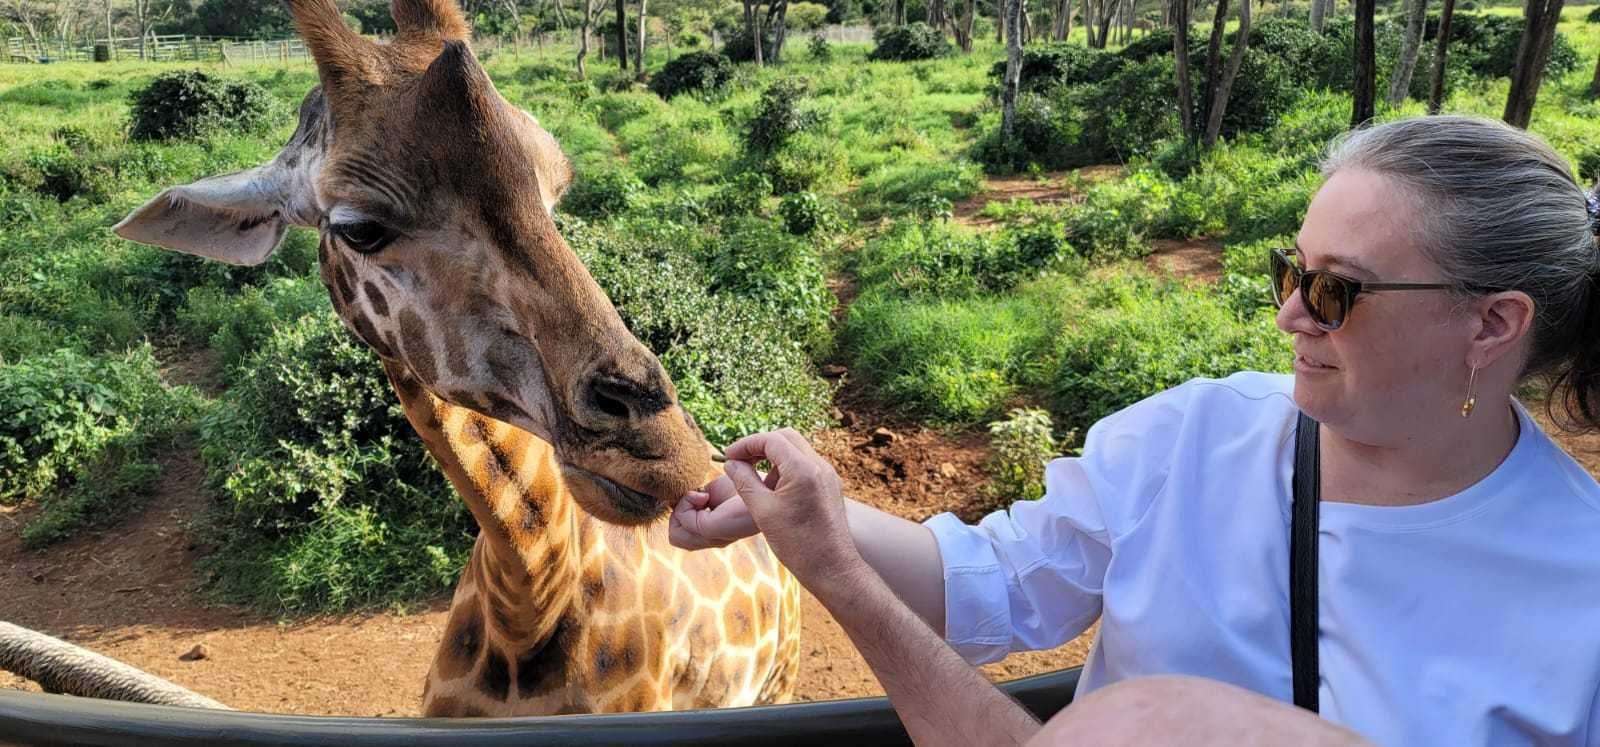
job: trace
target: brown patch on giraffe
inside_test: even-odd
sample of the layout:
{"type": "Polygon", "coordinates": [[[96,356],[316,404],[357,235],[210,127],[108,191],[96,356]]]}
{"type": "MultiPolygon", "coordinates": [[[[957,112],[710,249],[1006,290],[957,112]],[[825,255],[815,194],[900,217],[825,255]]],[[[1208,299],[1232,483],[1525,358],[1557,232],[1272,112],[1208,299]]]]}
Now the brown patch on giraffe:
{"type": "Polygon", "coordinates": [[[737,551],[730,554],[730,569],[734,577],[741,580],[750,580],[754,575],[756,569],[755,564],[747,551],[737,551]]]}
{"type": "Polygon", "coordinates": [[[510,681],[509,663],[505,656],[491,646],[482,670],[476,683],[477,689],[493,699],[504,702],[509,695],[510,681]]]}
{"type": "Polygon", "coordinates": [[[728,602],[723,611],[725,623],[724,628],[728,643],[735,647],[747,647],[755,645],[754,606],[748,596],[734,595],[728,602]]]}
{"type": "Polygon", "coordinates": [[[445,335],[444,340],[446,348],[446,367],[455,376],[464,378],[470,375],[471,371],[462,337],[455,335],[445,335]]]}
{"type": "Polygon", "coordinates": [[[340,262],[333,265],[333,271],[335,283],[335,290],[344,306],[351,306],[354,300],[354,294],[348,271],[344,263],[340,262]]]}
{"type": "Polygon", "coordinates": [[[701,594],[715,598],[727,586],[729,578],[728,571],[719,563],[706,563],[699,568],[700,572],[693,576],[694,589],[701,594]]]}
{"type": "Polygon", "coordinates": [[[656,710],[655,706],[659,695],[652,682],[646,681],[640,681],[619,697],[613,704],[617,706],[615,710],[623,712],[637,712],[651,710],[656,710]]]}
{"type": "Polygon", "coordinates": [[[373,311],[381,318],[386,318],[389,314],[386,298],[377,286],[372,281],[363,281],[362,286],[362,291],[373,311]]]}
{"type": "Polygon", "coordinates": [[[544,695],[564,685],[566,678],[567,651],[564,640],[573,623],[567,618],[563,618],[552,633],[544,642],[531,648],[519,656],[516,663],[516,679],[518,695],[523,699],[544,695]]]}
{"type": "Polygon", "coordinates": [[[425,325],[419,316],[410,309],[402,309],[399,314],[401,340],[409,364],[423,382],[437,381],[437,374],[432,350],[429,345],[425,325]]]}
{"type": "Polygon", "coordinates": [[[485,422],[480,416],[470,415],[460,430],[461,441],[466,445],[476,445],[482,443],[488,439],[488,432],[485,422]]]}
{"type": "Polygon", "coordinates": [[[384,358],[394,358],[394,351],[384,342],[368,317],[364,314],[356,314],[354,320],[354,326],[359,337],[365,342],[380,356],[384,358]]]}
{"type": "Polygon", "coordinates": [[[475,664],[484,639],[484,633],[482,613],[476,603],[456,608],[447,624],[443,645],[435,662],[442,679],[452,679],[469,673],[475,664]]]}
{"type": "Polygon", "coordinates": [[[440,696],[427,702],[424,714],[425,717],[434,718],[441,718],[484,717],[488,715],[485,711],[473,705],[449,696],[440,696]]]}
{"type": "Polygon", "coordinates": [[[605,641],[594,641],[591,650],[591,658],[595,680],[604,689],[610,681],[630,677],[636,669],[640,653],[636,642],[629,644],[626,638],[612,645],[605,641]]]}

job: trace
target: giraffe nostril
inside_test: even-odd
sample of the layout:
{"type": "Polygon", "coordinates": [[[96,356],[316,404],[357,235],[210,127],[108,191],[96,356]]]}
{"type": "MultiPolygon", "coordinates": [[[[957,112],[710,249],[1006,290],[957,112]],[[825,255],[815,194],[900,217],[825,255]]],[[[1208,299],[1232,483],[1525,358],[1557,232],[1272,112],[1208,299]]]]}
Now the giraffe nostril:
{"type": "Polygon", "coordinates": [[[603,413],[614,418],[627,419],[631,413],[626,401],[634,397],[629,386],[623,383],[600,379],[596,379],[591,383],[590,394],[590,400],[593,407],[603,413]]]}

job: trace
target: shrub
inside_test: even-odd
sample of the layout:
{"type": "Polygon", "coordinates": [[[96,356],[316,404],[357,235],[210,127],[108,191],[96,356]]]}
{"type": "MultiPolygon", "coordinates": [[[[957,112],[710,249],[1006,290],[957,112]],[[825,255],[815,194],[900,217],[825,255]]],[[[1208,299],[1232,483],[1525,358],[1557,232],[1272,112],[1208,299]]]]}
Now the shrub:
{"type": "Polygon", "coordinates": [[[806,2],[797,2],[789,5],[786,17],[788,28],[798,30],[807,31],[819,28],[826,22],[826,18],[829,12],[829,7],[825,4],[806,2]]]}
{"type": "Polygon", "coordinates": [[[976,165],[963,159],[942,159],[932,162],[913,161],[906,159],[875,170],[866,176],[852,195],[861,217],[869,219],[909,211],[914,203],[926,202],[926,195],[934,195],[947,201],[961,200],[976,194],[981,186],[981,174],[976,165]]]}
{"type": "Polygon", "coordinates": [[[795,236],[827,235],[839,232],[843,229],[844,223],[836,207],[818,198],[814,193],[807,191],[799,191],[784,196],[779,204],[778,211],[785,231],[795,236]]]}
{"type": "MultiPolygon", "coordinates": [[[[1297,19],[1269,18],[1251,26],[1248,51],[1258,51],[1282,63],[1289,78],[1301,87],[1307,89],[1329,88],[1341,91],[1349,91],[1353,82],[1350,66],[1352,50],[1346,48],[1343,37],[1336,34],[1320,34],[1312,30],[1307,23],[1297,19]]],[[[1237,40],[1237,30],[1228,35],[1230,45],[1237,40]]],[[[1241,67],[1240,78],[1245,76],[1245,70],[1241,67]]],[[[1419,69],[1426,69],[1423,65],[1419,64],[1419,69]]]]}
{"type": "Polygon", "coordinates": [[[1048,96],[1025,92],[1017,99],[1012,136],[1005,137],[999,118],[995,118],[973,146],[972,157],[996,173],[1023,171],[1033,168],[1056,170],[1083,165],[1094,159],[1080,145],[1081,125],[1075,108],[1062,105],[1048,96]]]}
{"type": "MultiPolygon", "coordinates": [[[[1065,84],[1096,83],[1111,75],[1124,64],[1125,58],[1114,53],[1077,44],[1058,42],[1032,45],[1024,48],[1023,52],[1019,90],[1024,92],[1043,93],[1065,84]]],[[[1002,60],[992,65],[989,72],[991,97],[998,99],[1003,83],[1006,61],[1002,60]]]]}
{"type": "Polygon", "coordinates": [[[1276,329],[1270,313],[1257,314],[1240,321],[1225,301],[1209,288],[1197,289],[1169,280],[1156,280],[1144,275],[1108,275],[1082,287],[1082,297],[1072,314],[1073,324],[1064,327],[1056,340],[1050,363],[1036,367],[1029,376],[1052,396],[1052,410],[1071,428],[1081,430],[1114,411],[1197,376],[1224,376],[1240,370],[1286,371],[1292,359],[1288,338],[1276,329]]]}
{"type": "Polygon", "coordinates": [[[727,216],[755,215],[761,212],[766,198],[772,194],[773,188],[769,178],[759,172],[741,171],[720,184],[709,200],[708,207],[715,214],[727,216]]]}
{"type": "Polygon", "coordinates": [[[907,61],[938,58],[952,54],[953,49],[941,31],[932,28],[925,23],[917,22],[902,26],[880,27],[874,30],[875,48],[869,53],[868,58],[874,60],[907,61]]]}
{"type": "MultiPolygon", "coordinates": [[[[1142,37],[1131,42],[1116,53],[1120,57],[1129,62],[1142,62],[1155,57],[1164,56],[1171,57],[1174,49],[1174,34],[1171,29],[1162,28],[1154,30],[1142,37]]],[[[1205,39],[1196,37],[1191,31],[1190,45],[1198,43],[1204,48],[1205,39]]]]}
{"type": "Polygon", "coordinates": [[[592,219],[603,219],[626,212],[645,195],[645,186],[639,178],[626,168],[617,165],[589,170],[580,174],[564,196],[560,204],[561,209],[569,214],[592,219]]]}
{"type": "Polygon", "coordinates": [[[1577,178],[1580,183],[1593,183],[1600,179],[1600,144],[1586,148],[1579,153],[1577,161],[1577,178]]]}
{"type": "Polygon", "coordinates": [[[192,344],[208,346],[216,355],[216,366],[225,377],[231,378],[234,370],[267,342],[279,326],[290,323],[309,313],[330,309],[327,292],[311,275],[291,278],[274,278],[259,286],[250,286],[236,292],[207,286],[189,290],[186,305],[176,313],[178,325],[192,344]]]}
{"type": "Polygon", "coordinates": [[[221,551],[208,561],[219,573],[218,587],[226,597],[294,609],[331,609],[417,597],[447,587],[464,560],[475,528],[469,516],[407,422],[374,355],[353,339],[330,310],[279,327],[240,371],[239,380],[202,424],[202,450],[210,485],[224,500],[213,527],[221,551]]]}
{"type": "Polygon", "coordinates": [[[828,388],[812,371],[802,342],[791,333],[791,324],[760,304],[732,292],[711,293],[705,267],[690,253],[707,239],[703,228],[665,226],[660,224],[596,227],[568,219],[562,231],[611,300],[633,334],[658,355],[676,385],[683,404],[713,443],[725,444],[752,432],[790,425],[803,431],[825,425],[829,399],[828,388]]]}
{"type": "Polygon", "coordinates": [[[746,127],[745,143],[752,152],[759,155],[772,154],[796,136],[811,129],[821,122],[821,115],[809,106],[809,84],[804,78],[786,77],[776,80],[764,90],[755,112],[746,127]]]}
{"type": "Polygon", "coordinates": [[[265,126],[276,107],[269,93],[253,82],[220,80],[198,71],[174,71],[159,75],[147,86],[131,94],[130,138],[137,141],[159,141],[183,138],[198,138],[219,130],[252,131],[265,126]]]}
{"type": "Polygon", "coordinates": [[[827,288],[820,257],[810,243],[776,229],[769,221],[753,218],[732,220],[705,260],[711,292],[731,294],[755,302],[774,316],[788,337],[811,350],[821,351],[827,342],[829,313],[835,300],[827,288]]]}
{"type": "Polygon", "coordinates": [[[1585,16],[1585,21],[1589,23],[1600,23],[1600,5],[1590,10],[1585,16]]]}
{"type": "Polygon", "coordinates": [[[1049,412],[1037,409],[1020,408],[1009,411],[1007,419],[989,423],[991,453],[987,465],[992,482],[990,487],[995,496],[1004,503],[1020,500],[1036,500],[1043,496],[1045,487],[1044,478],[1046,464],[1058,455],[1049,412]]]}
{"type": "Polygon", "coordinates": [[[24,542],[35,547],[63,539],[82,526],[107,526],[140,507],[159,471],[153,456],[158,447],[197,414],[200,401],[191,389],[168,389],[160,380],[157,362],[147,346],[124,356],[93,357],[66,348],[0,366],[0,503],[39,502],[44,510],[22,529],[24,542]]]}
{"type": "Polygon", "coordinates": [[[701,51],[681,55],[671,60],[653,76],[649,85],[651,90],[664,99],[670,99],[681,94],[711,92],[719,89],[727,83],[733,74],[732,62],[725,56],[717,53],[701,51]]]}
{"type": "MultiPolygon", "coordinates": [[[[755,58],[755,51],[750,34],[741,24],[736,32],[727,35],[721,53],[734,63],[753,62],[755,58]]],[[[764,29],[762,40],[763,61],[770,61],[774,38],[770,29],[764,29]]]]}
{"type": "Polygon", "coordinates": [[[833,56],[831,46],[824,37],[818,35],[812,37],[808,43],[808,52],[813,61],[824,63],[831,61],[833,56]]]}
{"type": "Polygon", "coordinates": [[[971,424],[998,414],[1007,400],[1019,392],[1019,382],[1030,357],[1053,334],[1056,315],[1041,300],[1030,295],[993,298],[906,300],[868,292],[851,304],[842,333],[855,361],[852,368],[874,384],[873,393],[880,402],[905,415],[951,424],[971,424]]]}

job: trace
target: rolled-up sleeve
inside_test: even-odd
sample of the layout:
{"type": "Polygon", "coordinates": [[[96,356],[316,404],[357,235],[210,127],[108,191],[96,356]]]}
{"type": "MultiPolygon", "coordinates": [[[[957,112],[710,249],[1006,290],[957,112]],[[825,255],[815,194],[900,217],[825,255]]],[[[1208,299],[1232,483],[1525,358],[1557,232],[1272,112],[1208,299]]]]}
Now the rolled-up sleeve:
{"type": "Polygon", "coordinates": [[[978,525],[967,525],[947,512],[925,522],[937,540],[944,569],[946,639],[969,663],[995,662],[1010,652],[1051,648],[1071,640],[1095,621],[1100,613],[1106,571],[1112,559],[1114,528],[1142,513],[1164,481],[1170,463],[1176,420],[1182,420],[1182,392],[1169,390],[1098,422],[1086,438],[1084,457],[1055,459],[1046,467],[1044,498],[1020,502],[984,517],[978,525]]]}

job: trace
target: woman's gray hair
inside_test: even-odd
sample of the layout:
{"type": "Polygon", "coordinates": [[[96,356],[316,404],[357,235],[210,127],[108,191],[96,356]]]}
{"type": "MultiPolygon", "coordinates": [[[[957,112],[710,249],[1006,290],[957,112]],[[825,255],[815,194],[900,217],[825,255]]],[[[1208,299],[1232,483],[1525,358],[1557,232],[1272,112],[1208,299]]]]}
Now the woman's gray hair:
{"type": "Polygon", "coordinates": [[[1600,305],[1594,278],[1600,274],[1600,259],[1584,190],[1574,178],[1567,161],[1539,137],[1492,119],[1463,116],[1430,116],[1398,120],[1336,138],[1321,166],[1325,177],[1347,167],[1367,170],[1393,179],[1411,199],[1417,221],[1413,231],[1420,248],[1464,296],[1502,290],[1520,290],[1533,299],[1536,313],[1524,375],[1549,375],[1553,403],[1558,397],[1575,426],[1600,428],[1600,305]]]}

